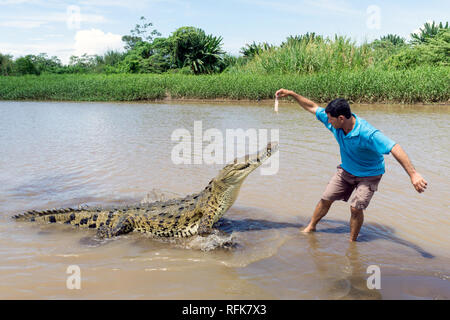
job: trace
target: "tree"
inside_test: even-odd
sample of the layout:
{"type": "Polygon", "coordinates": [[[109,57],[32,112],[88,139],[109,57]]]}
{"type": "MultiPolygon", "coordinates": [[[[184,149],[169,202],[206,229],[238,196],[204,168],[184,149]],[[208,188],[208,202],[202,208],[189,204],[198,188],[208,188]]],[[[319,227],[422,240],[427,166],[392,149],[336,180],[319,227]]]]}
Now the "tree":
{"type": "Polygon", "coordinates": [[[31,74],[38,75],[40,74],[39,70],[33,62],[32,57],[31,55],[27,55],[27,56],[16,59],[14,63],[14,70],[16,74],[21,75],[31,74]]]}
{"type": "Polygon", "coordinates": [[[122,61],[125,55],[126,54],[117,51],[109,50],[103,55],[102,59],[102,63],[106,65],[113,66],[117,65],[121,61],[122,61]]]}
{"type": "Polygon", "coordinates": [[[302,43],[306,44],[314,42],[323,42],[324,40],[323,36],[319,35],[315,35],[317,34],[314,32],[309,33],[308,31],[307,33],[300,35],[291,36],[287,37],[286,41],[285,41],[279,46],[283,47],[287,45],[292,45],[298,43],[302,43]]]}
{"type": "Polygon", "coordinates": [[[140,19],[142,21],[143,25],[137,24],[133,30],[130,30],[131,35],[126,35],[122,37],[122,41],[126,42],[125,49],[130,50],[134,48],[139,42],[147,42],[151,43],[154,36],[162,36],[156,29],[149,29],[154,25],[150,22],[146,23],[146,18],[142,15],[140,19]]]}
{"type": "Polygon", "coordinates": [[[423,62],[435,65],[443,65],[450,66],[450,29],[446,29],[442,28],[435,36],[427,40],[425,44],[419,46],[419,48],[423,62]]]}
{"type": "Polygon", "coordinates": [[[411,43],[417,45],[417,44],[421,44],[425,42],[429,39],[434,37],[435,36],[439,33],[439,31],[443,29],[448,30],[449,28],[448,22],[447,21],[445,25],[441,22],[437,25],[433,20],[432,24],[428,23],[428,22],[424,24],[423,28],[419,28],[419,32],[417,33],[411,33],[411,39],[412,37],[411,43]]]}
{"type": "Polygon", "coordinates": [[[401,69],[414,68],[421,65],[427,65],[436,66],[441,65],[446,66],[450,66],[450,29],[446,29],[442,28],[435,36],[429,38],[423,43],[412,46],[407,46],[396,54],[389,57],[386,61],[386,65],[390,68],[401,69]]]}
{"type": "Polygon", "coordinates": [[[7,76],[12,74],[13,73],[14,63],[11,55],[4,55],[0,53],[0,75],[7,76]]]}
{"type": "Polygon", "coordinates": [[[399,46],[407,44],[406,43],[405,39],[397,35],[393,34],[389,34],[385,36],[382,36],[379,41],[389,43],[395,46],[399,46]]]}
{"type": "Polygon", "coordinates": [[[130,31],[131,35],[122,36],[122,39],[126,44],[127,51],[119,65],[119,70],[123,72],[140,73],[159,73],[164,72],[171,68],[173,64],[171,62],[172,58],[170,50],[171,46],[167,39],[158,37],[162,35],[156,29],[152,29],[153,24],[151,22],[147,23],[145,22],[146,18],[142,16],[140,19],[143,24],[137,24],[134,29],[130,31]]]}
{"type": "Polygon", "coordinates": [[[224,52],[221,48],[222,37],[216,37],[212,35],[206,35],[204,31],[201,29],[193,27],[181,27],[174,32],[168,39],[174,64],[179,68],[188,67],[196,74],[205,73],[211,73],[219,71],[224,52]]]}
{"type": "Polygon", "coordinates": [[[390,55],[396,52],[402,48],[403,47],[407,45],[405,39],[397,35],[393,34],[388,34],[377,39],[370,43],[370,47],[376,50],[381,49],[385,51],[384,53],[388,55],[390,55]]]}
{"type": "Polygon", "coordinates": [[[272,48],[272,45],[269,44],[265,42],[263,43],[258,43],[254,42],[251,44],[246,44],[244,48],[243,46],[239,52],[243,54],[244,58],[250,59],[257,55],[262,53],[264,51],[268,50],[272,48]]]}
{"type": "Polygon", "coordinates": [[[137,42],[133,49],[129,50],[120,64],[119,67],[122,72],[141,73],[162,73],[173,67],[173,66],[169,43],[166,38],[156,38],[152,43],[144,42],[137,42]]]}
{"type": "Polygon", "coordinates": [[[402,51],[403,50],[407,50],[409,47],[404,38],[394,34],[389,34],[384,36],[383,36],[369,44],[370,48],[373,49],[373,58],[374,64],[383,63],[392,56],[402,51]]]}
{"type": "Polygon", "coordinates": [[[144,61],[151,56],[152,52],[151,44],[146,42],[138,41],[133,47],[133,48],[128,51],[124,59],[120,65],[122,71],[126,72],[135,73],[139,73],[148,72],[148,64],[144,61]]]}
{"type": "Polygon", "coordinates": [[[89,55],[85,53],[86,54],[84,54],[80,56],[76,56],[74,55],[70,57],[69,64],[69,72],[74,73],[87,73],[94,70],[94,68],[97,64],[98,60],[97,61],[96,55],[89,55]]]}
{"type": "Polygon", "coordinates": [[[152,54],[149,58],[149,62],[158,73],[163,72],[175,67],[172,57],[171,50],[172,46],[170,41],[166,38],[155,38],[151,46],[152,50],[152,54]]]}
{"type": "Polygon", "coordinates": [[[47,54],[45,53],[41,53],[37,55],[28,55],[28,56],[36,67],[39,73],[54,73],[58,71],[62,66],[60,59],[55,56],[49,58],[47,54]]]}

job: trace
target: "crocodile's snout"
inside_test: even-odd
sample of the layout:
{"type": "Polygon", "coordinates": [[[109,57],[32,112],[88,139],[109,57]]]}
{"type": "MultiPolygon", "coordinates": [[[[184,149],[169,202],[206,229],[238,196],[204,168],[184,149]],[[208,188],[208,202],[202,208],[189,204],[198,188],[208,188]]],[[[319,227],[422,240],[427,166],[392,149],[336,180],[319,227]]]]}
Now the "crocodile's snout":
{"type": "Polygon", "coordinates": [[[248,156],[246,157],[248,157],[246,162],[250,164],[254,164],[257,166],[261,165],[261,164],[269,158],[277,151],[279,146],[278,142],[269,142],[266,147],[260,150],[256,155],[248,156]]]}

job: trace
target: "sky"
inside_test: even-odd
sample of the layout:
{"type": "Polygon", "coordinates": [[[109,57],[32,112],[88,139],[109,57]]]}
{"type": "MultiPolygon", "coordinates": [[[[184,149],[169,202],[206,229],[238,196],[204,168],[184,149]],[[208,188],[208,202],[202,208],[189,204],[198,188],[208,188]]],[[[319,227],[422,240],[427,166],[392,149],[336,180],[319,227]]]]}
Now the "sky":
{"type": "Polygon", "coordinates": [[[359,43],[370,41],[390,33],[409,39],[412,32],[416,32],[427,21],[445,22],[450,20],[450,1],[446,0],[434,1],[399,0],[395,1],[310,0],[286,1],[264,0],[228,0],[220,1],[192,0],[188,1],[176,0],[78,0],[66,1],[44,0],[0,0],[0,54],[12,54],[15,58],[29,54],[47,53],[49,57],[56,56],[66,65],[71,55],[94,54],[102,54],[108,50],[124,51],[121,36],[129,34],[143,15],[163,37],[167,37],[178,28],[184,26],[191,26],[203,29],[206,33],[222,37],[223,50],[237,56],[242,47],[253,42],[267,42],[274,45],[279,45],[289,36],[312,32],[326,36],[344,35],[359,43]]]}

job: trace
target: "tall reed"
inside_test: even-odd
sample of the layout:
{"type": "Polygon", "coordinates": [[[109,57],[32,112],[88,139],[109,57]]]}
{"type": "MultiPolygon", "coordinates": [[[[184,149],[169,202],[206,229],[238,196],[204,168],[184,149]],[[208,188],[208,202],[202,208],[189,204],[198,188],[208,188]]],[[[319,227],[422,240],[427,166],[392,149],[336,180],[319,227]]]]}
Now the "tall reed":
{"type": "Polygon", "coordinates": [[[325,71],[334,71],[347,69],[351,70],[367,68],[373,64],[373,51],[368,44],[358,46],[348,38],[336,35],[333,39],[319,37],[294,39],[285,43],[279,47],[273,47],[258,54],[244,66],[237,66],[229,71],[235,73],[274,74],[310,74],[325,71]]]}

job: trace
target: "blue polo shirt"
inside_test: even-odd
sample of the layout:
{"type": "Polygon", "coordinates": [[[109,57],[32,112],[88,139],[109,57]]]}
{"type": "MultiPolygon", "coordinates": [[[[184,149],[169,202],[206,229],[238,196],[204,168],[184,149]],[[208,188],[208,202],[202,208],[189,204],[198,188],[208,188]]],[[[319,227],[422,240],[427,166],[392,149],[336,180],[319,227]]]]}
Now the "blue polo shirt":
{"type": "Polygon", "coordinates": [[[384,154],[389,154],[391,150],[396,143],[387,137],[377,129],[363,119],[358,117],[354,114],[356,121],[354,128],[346,136],[342,129],[336,129],[328,122],[328,118],[324,108],[319,107],[316,112],[316,118],[324,124],[334,135],[340,147],[340,151],[342,164],[341,165],[344,170],[358,177],[373,176],[384,174],[385,170],[384,154]]]}

